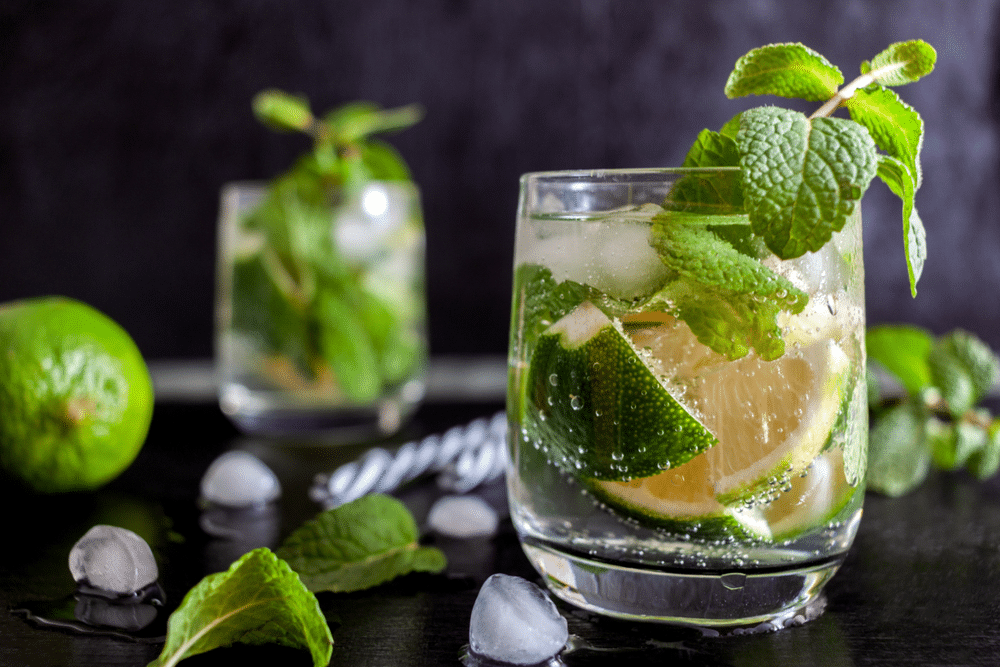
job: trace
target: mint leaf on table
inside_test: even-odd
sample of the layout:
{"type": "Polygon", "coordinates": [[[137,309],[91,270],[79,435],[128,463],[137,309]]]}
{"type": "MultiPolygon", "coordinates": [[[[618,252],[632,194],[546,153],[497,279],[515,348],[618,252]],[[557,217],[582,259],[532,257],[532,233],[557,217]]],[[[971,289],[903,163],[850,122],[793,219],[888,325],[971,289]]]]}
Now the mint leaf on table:
{"type": "Polygon", "coordinates": [[[799,43],[770,44],[753,50],[738,60],[725,86],[725,94],[731,98],[749,95],[763,95],[767,94],[810,101],[823,101],[834,95],[844,79],[840,70],[817,52],[799,43]]]}
{"type": "Polygon", "coordinates": [[[928,362],[933,383],[939,388],[950,413],[953,417],[959,417],[971,409],[985,397],[1000,376],[1000,367],[997,359],[992,351],[983,341],[971,334],[962,330],[955,330],[939,339],[928,355],[928,362]]]}
{"type": "Polygon", "coordinates": [[[917,395],[931,385],[932,380],[928,357],[934,344],[934,337],[927,330],[911,325],[879,325],[868,327],[866,334],[866,345],[868,360],[878,363],[899,380],[908,394],[917,395]]]}
{"type": "Polygon", "coordinates": [[[382,494],[371,494],[346,504],[326,511],[304,524],[290,535],[277,552],[298,574],[309,591],[351,592],[376,586],[411,572],[441,572],[446,565],[445,555],[437,548],[420,546],[417,527],[411,514],[400,501],[382,494]]]}
{"type": "Polygon", "coordinates": [[[790,259],[821,248],[855,211],[870,182],[876,173],[877,161],[875,145],[867,131],[856,123],[840,118],[808,118],[799,112],[773,107],[760,107],[743,112],[736,142],[742,155],[740,165],[743,172],[745,202],[753,230],[779,258],[790,259]]]}
{"type": "Polygon", "coordinates": [[[236,643],[257,645],[272,643],[310,651],[315,667],[323,667],[329,663],[332,652],[333,639],[315,596],[305,588],[297,575],[268,549],[260,548],[245,554],[225,572],[208,575],[186,594],[180,606],[169,616],[166,642],[160,655],[148,667],[171,667],[185,658],[236,643]]]}
{"type": "Polygon", "coordinates": [[[927,446],[925,423],[928,416],[922,405],[914,400],[909,400],[888,409],[874,425],[869,434],[869,455],[867,477],[868,488],[892,497],[904,495],[923,482],[929,471],[931,456],[927,446]]]}

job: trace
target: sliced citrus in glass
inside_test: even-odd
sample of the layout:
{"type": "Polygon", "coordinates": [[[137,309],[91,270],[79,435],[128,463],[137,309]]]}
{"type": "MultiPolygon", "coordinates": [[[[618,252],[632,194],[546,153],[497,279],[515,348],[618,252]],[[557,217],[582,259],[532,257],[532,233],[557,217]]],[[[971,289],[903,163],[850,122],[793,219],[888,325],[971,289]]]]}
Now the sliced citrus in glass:
{"type": "Polygon", "coordinates": [[[824,524],[833,519],[845,506],[859,487],[849,485],[844,466],[844,449],[837,447],[828,449],[814,459],[806,471],[790,480],[777,497],[763,508],[762,512],[776,541],[793,539],[811,528],[824,524]]]}
{"type": "Polygon", "coordinates": [[[826,445],[845,403],[843,398],[850,361],[836,342],[825,338],[792,348],[775,361],[764,361],[751,354],[733,362],[698,343],[686,325],[665,314],[627,316],[624,327],[649,366],[681,404],[719,441],[714,446],[663,472],[631,481],[591,480],[584,481],[606,503],[638,519],[666,526],[671,521],[700,522],[709,516],[738,522],[742,527],[762,537],[769,537],[773,528],[757,527],[762,508],[795,477],[802,474],[826,445]]]}
{"type": "Polygon", "coordinates": [[[685,409],[652,372],[617,323],[589,301],[585,301],[550,326],[538,339],[530,364],[524,398],[537,414],[532,427],[548,447],[553,461],[573,474],[584,478],[621,481],[649,476],[690,459],[714,445],[715,437],[685,409]]]}

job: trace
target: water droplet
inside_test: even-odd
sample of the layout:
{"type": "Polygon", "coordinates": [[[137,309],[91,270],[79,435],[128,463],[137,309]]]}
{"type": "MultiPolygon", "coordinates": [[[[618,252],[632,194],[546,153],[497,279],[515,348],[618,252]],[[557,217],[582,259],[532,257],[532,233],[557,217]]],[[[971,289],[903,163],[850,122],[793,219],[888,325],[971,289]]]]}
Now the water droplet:
{"type": "Polygon", "coordinates": [[[558,375],[554,373],[550,374],[548,379],[550,384],[553,386],[557,386],[559,381],[558,375]]]}
{"type": "Polygon", "coordinates": [[[572,396],[570,403],[572,409],[577,411],[583,409],[583,400],[576,396],[572,396]]]}

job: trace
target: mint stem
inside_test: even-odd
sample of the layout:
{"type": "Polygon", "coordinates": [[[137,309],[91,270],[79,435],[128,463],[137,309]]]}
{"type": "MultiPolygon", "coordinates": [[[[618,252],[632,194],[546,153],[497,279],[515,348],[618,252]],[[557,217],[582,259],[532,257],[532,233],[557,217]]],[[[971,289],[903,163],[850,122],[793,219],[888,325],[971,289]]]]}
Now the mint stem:
{"type": "Polygon", "coordinates": [[[860,75],[839,91],[811,115],[809,119],[814,119],[820,117],[829,117],[839,106],[852,97],[859,88],[863,88],[869,85],[875,81],[875,76],[871,73],[860,75]]]}
{"type": "Polygon", "coordinates": [[[857,90],[878,81],[880,77],[903,68],[908,63],[904,62],[895,62],[873,70],[856,78],[839,91],[822,106],[810,116],[810,119],[821,117],[829,117],[839,106],[852,97],[857,90]]]}

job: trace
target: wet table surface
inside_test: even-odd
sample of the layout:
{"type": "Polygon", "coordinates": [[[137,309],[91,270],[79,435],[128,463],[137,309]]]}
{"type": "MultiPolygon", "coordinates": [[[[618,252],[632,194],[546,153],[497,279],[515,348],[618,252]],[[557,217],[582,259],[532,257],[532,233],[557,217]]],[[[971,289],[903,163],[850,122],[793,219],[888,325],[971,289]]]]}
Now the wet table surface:
{"type": "MultiPolygon", "coordinates": [[[[566,665],[606,665],[627,659],[631,667],[647,665],[1000,665],[1000,479],[981,484],[960,475],[935,474],[918,491],[897,500],[868,494],[858,539],[839,573],[826,588],[826,613],[809,623],[775,633],[709,638],[692,630],[603,619],[560,605],[572,633],[585,646],[562,656],[566,665]]],[[[56,600],[71,594],[74,586],[66,562],[72,544],[95,523],[120,525],[150,536],[160,567],[160,582],[175,605],[205,573],[225,568],[234,548],[208,538],[199,530],[196,500],[201,474],[216,456],[229,449],[247,449],[262,458],[280,477],[284,488],[277,541],[320,510],[305,493],[315,474],[354,459],[365,451],[362,445],[335,447],[287,447],[238,434],[211,401],[158,403],[148,441],[136,462],[122,477],[97,493],[47,498],[4,495],[5,536],[0,554],[0,665],[54,667],[65,665],[143,666],[156,657],[162,646],[41,628],[10,611],[27,601],[56,600]]],[[[318,595],[335,640],[331,666],[457,666],[479,585],[492,573],[501,572],[539,580],[521,552],[508,520],[494,539],[436,540],[450,561],[442,575],[413,574],[364,593],[318,595]]],[[[424,406],[404,433],[382,444],[391,446],[495,413],[503,405],[481,399],[468,403],[434,401],[424,406]]],[[[307,653],[284,647],[235,647],[209,652],[183,661],[183,665],[280,664],[289,667],[312,664],[307,653]]],[[[420,523],[439,492],[432,483],[410,485],[398,493],[420,523]]]]}

